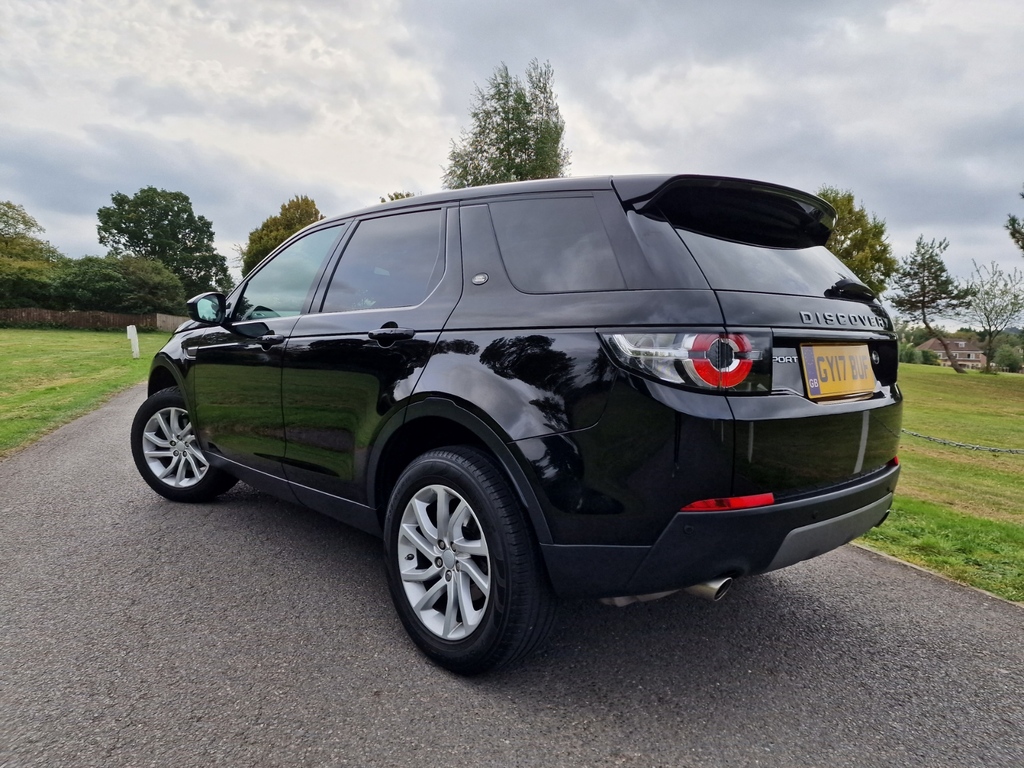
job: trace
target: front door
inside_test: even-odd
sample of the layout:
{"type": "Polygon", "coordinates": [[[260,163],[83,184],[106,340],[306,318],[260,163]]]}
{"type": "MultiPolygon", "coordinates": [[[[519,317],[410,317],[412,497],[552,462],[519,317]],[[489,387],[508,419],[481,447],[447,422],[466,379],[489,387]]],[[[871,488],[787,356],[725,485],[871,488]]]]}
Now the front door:
{"type": "Polygon", "coordinates": [[[281,407],[281,382],[282,360],[285,344],[302,312],[306,310],[318,276],[340,237],[342,227],[334,226],[314,231],[293,242],[259,267],[232,296],[228,323],[195,337],[196,344],[188,346],[196,358],[192,375],[195,420],[204,450],[254,470],[278,476],[283,475],[281,464],[285,446],[281,407]]]}

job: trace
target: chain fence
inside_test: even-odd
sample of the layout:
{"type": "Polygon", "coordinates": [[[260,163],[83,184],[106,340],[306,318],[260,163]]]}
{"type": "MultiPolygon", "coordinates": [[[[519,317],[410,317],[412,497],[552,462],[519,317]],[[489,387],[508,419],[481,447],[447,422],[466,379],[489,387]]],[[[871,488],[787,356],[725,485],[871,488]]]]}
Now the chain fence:
{"type": "Polygon", "coordinates": [[[911,436],[948,446],[982,452],[1024,455],[1024,449],[1011,449],[982,446],[952,441],[925,435],[902,428],[902,432],[911,436]]]}

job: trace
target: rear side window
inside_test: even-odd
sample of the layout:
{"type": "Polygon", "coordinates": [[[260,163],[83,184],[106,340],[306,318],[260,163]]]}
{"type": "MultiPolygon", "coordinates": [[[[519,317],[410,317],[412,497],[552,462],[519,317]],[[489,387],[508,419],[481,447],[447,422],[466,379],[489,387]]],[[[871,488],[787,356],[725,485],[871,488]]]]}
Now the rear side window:
{"type": "Polygon", "coordinates": [[[323,308],[323,312],[414,306],[420,304],[440,281],[443,272],[442,245],[443,211],[439,209],[402,214],[361,221],[344,251],[329,285],[323,308]]]}
{"type": "Polygon", "coordinates": [[[518,290],[528,293],[556,293],[625,289],[625,283],[593,197],[566,197],[493,202],[489,206],[500,253],[510,279],[518,290]]]}

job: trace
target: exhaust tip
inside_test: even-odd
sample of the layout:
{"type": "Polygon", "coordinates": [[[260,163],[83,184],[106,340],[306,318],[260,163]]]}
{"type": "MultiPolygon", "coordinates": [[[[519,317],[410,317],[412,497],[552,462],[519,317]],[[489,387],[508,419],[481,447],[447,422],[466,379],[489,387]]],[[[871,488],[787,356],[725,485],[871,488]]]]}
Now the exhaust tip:
{"type": "Polygon", "coordinates": [[[724,577],[688,587],[684,591],[690,594],[703,599],[715,602],[721,600],[731,588],[733,581],[732,577],[724,577]]]}

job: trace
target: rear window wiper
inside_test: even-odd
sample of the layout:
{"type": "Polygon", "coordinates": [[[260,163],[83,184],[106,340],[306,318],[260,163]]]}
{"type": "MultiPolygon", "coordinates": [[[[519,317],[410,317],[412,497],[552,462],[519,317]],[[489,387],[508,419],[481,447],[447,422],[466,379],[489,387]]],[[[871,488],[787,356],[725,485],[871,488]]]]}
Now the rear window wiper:
{"type": "Polygon", "coordinates": [[[869,287],[858,281],[845,277],[840,279],[831,287],[825,291],[825,296],[831,298],[845,298],[869,302],[875,300],[876,297],[874,293],[869,287]]]}

